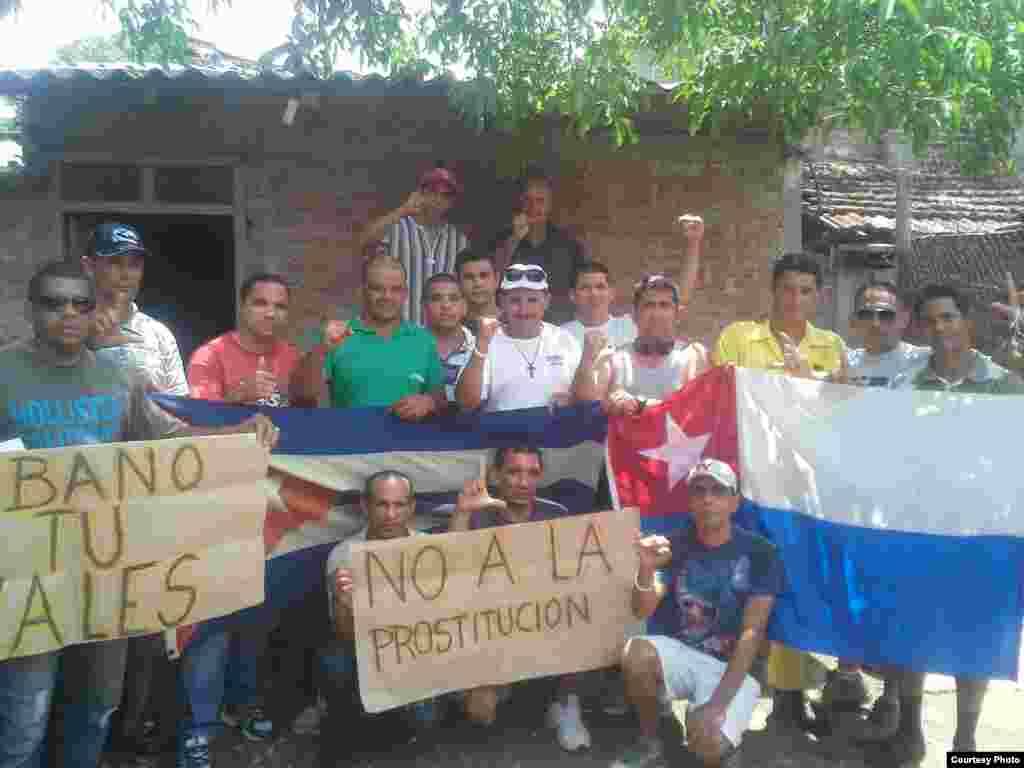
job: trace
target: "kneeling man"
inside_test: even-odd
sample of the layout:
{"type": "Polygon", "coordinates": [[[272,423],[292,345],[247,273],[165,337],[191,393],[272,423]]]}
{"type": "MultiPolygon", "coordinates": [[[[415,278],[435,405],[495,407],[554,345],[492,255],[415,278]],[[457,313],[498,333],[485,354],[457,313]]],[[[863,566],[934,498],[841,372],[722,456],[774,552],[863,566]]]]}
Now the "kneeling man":
{"type": "Polygon", "coordinates": [[[670,700],[686,698],[690,703],[686,720],[687,748],[706,765],[739,766],[738,746],[760,695],[760,685],[749,674],[764,642],[766,626],[783,580],[781,562],[772,543],[731,523],[740,500],[736,476],[729,464],[713,459],[702,459],[689,473],[689,511],[694,523],[668,538],[660,536],[637,537],[638,565],[632,598],[635,617],[647,620],[667,595],[670,599],[676,636],[637,636],[626,642],[622,663],[627,697],[637,711],[641,732],[639,740],[611,765],[615,768],[661,768],[667,764],[657,735],[660,695],[670,700]]]}

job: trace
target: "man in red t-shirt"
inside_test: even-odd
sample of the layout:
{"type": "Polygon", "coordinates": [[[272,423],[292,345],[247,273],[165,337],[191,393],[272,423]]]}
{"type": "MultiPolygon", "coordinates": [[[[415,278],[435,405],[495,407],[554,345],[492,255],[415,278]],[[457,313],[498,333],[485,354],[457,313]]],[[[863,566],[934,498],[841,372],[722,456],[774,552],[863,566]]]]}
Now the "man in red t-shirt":
{"type": "Polygon", "coordinates": [[[197,349],[191,359],[188,370],[190,393],[193,398],[275,406],[289,406],[289,380],[301,357],[300,351],[293,345],[278,338],[287,320],[289,304],[289,287],[282,276],[262,272],[245,280],[240,291],[240,323],[238,329],[216,338],[197,349]]]}
{"type": "MultiPolygon", "coordinates": [[[[187,369],[192,398],[280,407],[290,405],[290,383],[293,371],[301,359],[301,353],[295,346],[279,338],[287,321],[290,294],[288,284],[282,276],[270,273],[258,273],[246,279],[240,289],[239,328],[208,342],[195,351],[187,369]]],[[[267,639],[279,617],[265,612],[248,617],[233,633],[226,630],[206,633],[204,638],[186,649],[182,672],[192,717],[184,730],[188,734],[194,730],[202,738],[209,738],[204,729],[219,716],[228,725],[239,726],[248,740],[262,740],[273,736],[273,721],[265,714],[261,662],[266,653],[267,639]]]]}

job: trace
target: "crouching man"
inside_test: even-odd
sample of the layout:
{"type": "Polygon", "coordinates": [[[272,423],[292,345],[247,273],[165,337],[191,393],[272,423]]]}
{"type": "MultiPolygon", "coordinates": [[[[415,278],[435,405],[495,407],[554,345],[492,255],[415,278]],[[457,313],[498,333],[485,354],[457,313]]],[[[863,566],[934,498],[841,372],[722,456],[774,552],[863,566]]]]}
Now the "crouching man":
{"type": "Polygon", "coordinates": [[[689,511],[694,523],[669,537],[651,536],[637,539],[638,566],[631,600],[637,619],[649,619],[665,597],[669,596],[676,636],[637,636],[628,641],[623,651],[622,666],[627,698],[637,711],[641,732],[638,740],[613,763],[611,768],[660,768],[667,765],[658,735],[659,698],[690,700],[686,723],[687,748],[706,765],[740,766],[738,748],[760,694],[760,686],[749,673],[762,647],[767,623],[783,580],[780,560],[773,545],[766,539],[731,525],[740,500],[736,476],[728,463],[704,458],[688,475],[689,511]]]}
{"type": "Polygon", "coordinates": [[[333,639],[319,655],[322,690],[328,706],[328,727],[322,731],[321,760],[322,765],[334,765],[351,757],[383,749],[392,750],[433,728],[440,720],[442,699],[431,699],[372,716],[362,708],[357,672],[354,633],[353,592],[355,577],[352,561],[352,542],[379,541],[420,534],[411,525],[415,511],[415,495],[411,478],[397,470],[383,470],[366,479],[361,505],[366,517],[366,526],[351,538],[341,542],[330,553],[326,565],[333,639]]]}

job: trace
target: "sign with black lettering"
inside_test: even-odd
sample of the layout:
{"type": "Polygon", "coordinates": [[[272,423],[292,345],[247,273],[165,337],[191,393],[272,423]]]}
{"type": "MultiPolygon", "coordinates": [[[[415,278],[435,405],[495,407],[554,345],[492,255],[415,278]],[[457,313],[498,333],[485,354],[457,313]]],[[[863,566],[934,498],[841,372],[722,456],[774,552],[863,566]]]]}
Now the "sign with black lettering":
{"type": "Polygon", "coordinates": [[[529,678],[601,668],[617,662],[628,627],[634,624],[630,601],[636,562],[633,540],[639,524],[637,510],[623,510],[467,532],[405,538],[352,545],[355,632],[361,694],[366,711],[378,712],[452,691],[508,683],[529,678]]]}
{"type": "Polygon", "coordinates": [[[155,633],[232,612],[263,601],[264,548],[262,531],[265,514],[268,455],[253,435],[231,435],[0,453],[0,537],[6,550],[0,562],[0,660],[55,650],[67,645],[155,633]]]}

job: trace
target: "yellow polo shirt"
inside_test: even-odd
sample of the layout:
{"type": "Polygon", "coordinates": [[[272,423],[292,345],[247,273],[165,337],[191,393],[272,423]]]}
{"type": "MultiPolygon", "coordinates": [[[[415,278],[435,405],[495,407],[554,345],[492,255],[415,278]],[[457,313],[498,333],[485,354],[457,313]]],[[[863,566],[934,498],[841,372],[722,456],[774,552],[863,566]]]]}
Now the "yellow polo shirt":
{"type": "MultiPolygon", "coordinates": [[[[738,321],[727,326],[720,335],[713,351],[713,360],[716,365],[730,364],[750,368],[782,371],[784,362],[782,349],[770,327],[770,320],[760,321],[738,321]]],[[[798,350],[807,358],[815,375],[823,376],[840,368],[842,359],[845,354],[845,346],[841,338],[831,331],[818,328],[807,322],[807,328],[798,350]]]]}
{"type": "MultiPolygon", "coordinates": [[[[784,371],[784,358],[782,349],[770,327],[770,321],[738,321],[727,326],[720,335],[713,351],[713,360],[716,365],[731,364],[749,368],[784,371]]],[[[778,690],[796,690],[817,687],[816,663],[810,654],[772,642],[767,665],[767,683],[778,690]]],[[[809,362],[814,373],[822,377],[840,368],[842,359],[846,352],[842,339],[836,333],[807,324],[807,329],[799,345],[799,350],[809,362]]]]}

